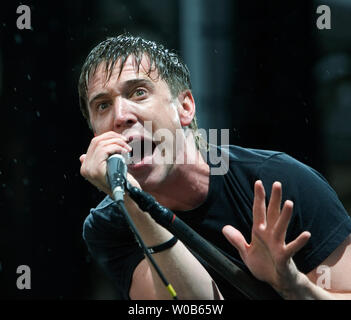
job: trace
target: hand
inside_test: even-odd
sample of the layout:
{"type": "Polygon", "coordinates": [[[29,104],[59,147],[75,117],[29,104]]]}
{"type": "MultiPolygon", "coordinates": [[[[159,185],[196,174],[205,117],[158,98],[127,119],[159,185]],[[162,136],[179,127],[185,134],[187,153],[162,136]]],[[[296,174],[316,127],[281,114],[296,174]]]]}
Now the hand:
{"type": "Polygon", "coordinates": [[[133,186],[138,188],[141,189],[141,187],[137,180],[128,172],[127,173],[127,179],[129,183],[133,186]]]}
{"type": "Polygon", "coordinates": [[[258,279],[269,283],[276,291],[281,292],[286,290],[295,281],[296,283],[299,272],[292,259],[293,255],[305,245],[310,237],[310,233],[306,231],[302,233],[293,241],[288,244],[285,243],[286,232],[292,214],[293,206],[293,202],[288,200],[284,203],[283,209],[281,210],[282,189],[280,182],[275,182],[272,187],[272,191],[267,211],[265,203],[265,191],[261,181],[256,181],[254,189],[253,220],[251,243],[247,243],[241,232],[233,227],[228,225],[223,228],[223,233],[227,239],[239,252],[242,259],[253,275],[258,279]]]}
{"type": "Polygon", "coordinates": [[[126,153],[131,151],[132,149],[127,143],[127,139],[122,135],[112,131],[109,131],[93,138],[88,148],[87,153],[80,156],[81,165],[80,174],[100,190],[111,196],[112,195],[109,184],[106,177],[106,160],[112,155],[118,153],[126,153]]]}

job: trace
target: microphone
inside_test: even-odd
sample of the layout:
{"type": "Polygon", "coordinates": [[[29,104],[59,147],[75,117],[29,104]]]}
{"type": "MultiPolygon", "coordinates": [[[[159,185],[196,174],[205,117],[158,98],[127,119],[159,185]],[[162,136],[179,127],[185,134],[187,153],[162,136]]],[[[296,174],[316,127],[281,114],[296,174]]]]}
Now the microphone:
{"type": "Polygon", "coordinates": [[[114,200],[117,202],[120,201],[124,202],[125,186],[127,170],[127,167],[124,156],[120,154],[114,154],[107,159],[107,175],[108,181],[110,185],[114,200]]]}

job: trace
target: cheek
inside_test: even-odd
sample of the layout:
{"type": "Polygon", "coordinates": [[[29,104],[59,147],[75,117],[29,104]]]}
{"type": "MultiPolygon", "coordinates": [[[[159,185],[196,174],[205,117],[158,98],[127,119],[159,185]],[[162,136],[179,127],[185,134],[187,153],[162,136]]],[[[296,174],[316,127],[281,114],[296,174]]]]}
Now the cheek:
{"type": "Polygon", "coordinates": [[[180,121],[179,115],[178,113],[177,106],[172,104],[172,106],[170,106],[170,121],[172,126],[176,129],[182,128],[180,121]]]}
{"type": "Polygon", "coordinates": [[[142,106],[138,106],[136,111],[134,110],[138,117],[141,122],[150,121],[152,122],[152,126],[154,129],[169,128],[169,129],[174,128],[179,121],[178,112],[177,114],[176,106],[166,99],[159,100],[142,106]]]}
{"type": "Polygon", "coordinates": [[[93,129],[96,134],[101,134],[105,132],[113,130],[113,117],[108,114],[107,113],[104,117],[100,117],[93,119],[91,123],[93,129]]]}
{"type": "Polygon", "coordinates": [[[169,103],[168,101],[168,104],[163,104],[159,110],[157,115],[154,115],[159,118],[162,126],[165,128],[173,129],[177,128],[181,128],[180,121],[177,109],[177,106],[173,103],[169,103]]]}

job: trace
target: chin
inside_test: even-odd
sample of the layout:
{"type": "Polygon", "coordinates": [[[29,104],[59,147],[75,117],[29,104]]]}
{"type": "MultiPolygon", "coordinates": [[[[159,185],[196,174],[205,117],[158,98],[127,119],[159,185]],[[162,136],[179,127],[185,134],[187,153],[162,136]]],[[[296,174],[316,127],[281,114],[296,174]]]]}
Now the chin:
{"type": "MultiPolygon", "coordinates": [[[[140,185],[143,190],[147,192],[159,191],[157,190],[163,185],[167,178],[170,170],[171,165],[160,165],[147,172],[140,173],[137,175],[133,175],[140,185]]],[[[132,172],[129,173],[133,174],[132,172]]]]}

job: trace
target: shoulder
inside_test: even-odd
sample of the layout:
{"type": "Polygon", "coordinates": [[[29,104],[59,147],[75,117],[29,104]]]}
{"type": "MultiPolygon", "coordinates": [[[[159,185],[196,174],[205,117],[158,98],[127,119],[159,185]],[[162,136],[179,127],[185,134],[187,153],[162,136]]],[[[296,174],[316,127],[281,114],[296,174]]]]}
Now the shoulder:
{"type": "Polygon", "coordinates": [[[123,216],[122,216],[113,200],[107,195],[96,207],[91,209],[89,214],[86,218],[83,224],[83,239],[88,242],[93,241],[100,239],[106,239],[106,240],[114,238],[119,234],[118,232],[126,230],[128,226],[123,216]]]}
{"type": "Polygon", "coordinates": [[[283,182],[287,182],[286,180],[291,179],[296,183],[302,181],[296,179],[302,175],[304,183],[311,179],[320,182],[327,183],[326,179],[316,170],[284,152],[280,151],[257,149],[239,147],[239,146],[230,145],[221,147],[222,152],[227,153],[229,158],[229,164],[232,169],[237,170],[251,170],[252,174],[254,174],[256,179],[260,179],[269,180],[273,182],[277,180],[278,181],[284,180],[283,182]]]}
{"type": "Polygon", "coordinates": [[[284,155],[284,153],[279,151],[268,150],[248,148],[243,147],[235,145],[220,145],[222,146],[209,145],[208,156],[209,161],[216,156],[220,157],[228,156],[230,161],[233,161],[238,163],[243,162],[259,162],[259,163],[268,159],[271,157],[278,155],[284,155]]]}
{"type": "Polygon", "coordinates": [[[258,169],[258,178],[262,180],[265,186],[270,188],[275,181],[280,181],[285,189],[290,191],[290,193],[304,195],[316,193],[320,197],[326,196],[336,198],[335,192],[329,184],[327,180],[320,172],[308,165],[285,153],[279,153],[273,155],[264,161],[258,169]]]}
{"type": "Polygon", "coordinates": [[[234,145],[226,145],[221,147],[222,150],[227,150],[231,159],[231,160],[236,161],[248,161],[247,160],[255,162],[261,162],[266,160],[274,156],[280,155],[284,155],[284,153],[279,151],[269,150],[258,149],[248,148],[243,147],[234,145]]]}
{"type": "Polygon", "coordinates": [[[246,148],[234,145],[224,145],[220,146],[210,145],[208,151],[205,155],[205,159],[209,165],[211,169],[211,174],[216,175],[224,175],[233,170],[238,171],[242,170],[246,171],[249,170],[250,172],[257,171],[258,167],[264,163],[269,158],[282,153],[277,151],[254,149],[250,148],[246,148]]]}
{"type": "Polygon", "coordinates": [[[286,164],[291,158],[284,153],[279,151],[248,148],[246,148],[234,145],[224,145],[219,147],[211,146],[208,155],[209,160],[208,161],[211,168],[216,165],[212,164],[218,162],[220,158],[221,167],[226,169],[218,173],[220,175],[227,175],[229,179],[234,176],[239,179],[248,179],[250,183],[253,186],[254,181],[258,179],[261,169],[273,161],[277,161],[282,165],[286,164]],[[218,160],[215,156],[218,155],[218,160]],[[276,159],[278,160],[271,160],[276,159]]]}
{"type": "Polygon", "coordinates": [[[305,169],[311,170],[311,168],[294,158],[282,151],[245,148],[237,146],[231,145],[229,146],[223,146],[228,152],[230,161],[236,164],[240,164],[244,165],[255,166],[259,170],[265,169],[268,167],[273,170],[281,167],[285,168],[290,167],[304,168],[305,169]]]}
{"type": "Polygon", "coordinates": [[[111,220],[111,212],[113,209],[113,200],[108,196],[107,196],[94,208],[90,209],[90,213],[89,214],[86,218],[83,224],[84,229],[88,228],[92,228],[95,224],[100,222],[101,221],[107,220],[107,221],[111,220]]]}

